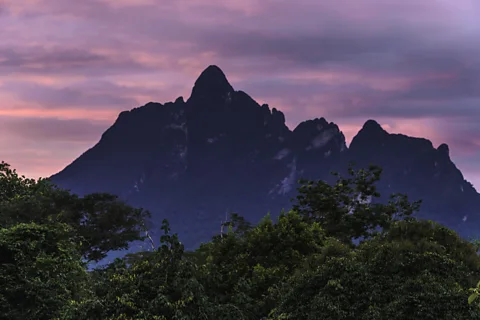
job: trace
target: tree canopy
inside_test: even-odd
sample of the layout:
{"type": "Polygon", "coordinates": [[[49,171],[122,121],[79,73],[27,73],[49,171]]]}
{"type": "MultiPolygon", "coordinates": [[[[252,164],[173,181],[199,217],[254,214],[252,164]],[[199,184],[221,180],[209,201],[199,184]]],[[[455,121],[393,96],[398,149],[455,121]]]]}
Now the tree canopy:
{"type": "Polygon", "coordinates": [[[331,185],[323,181],[302,181],[292,209],[273,217],[268,215],[256,226],[234,213],[225,225],[227,231],[214,237],[194,251],[185,251],[180,239],[170,229],[168,221],[163,222],[160,246],[154,250],[130,254],[105,266],[88,271],[87,262],[100,260],[111,251],[126,248],[131,241],[143,239],[148,211],[131,207],[110,194],[93,194],[80,197],[58,188],[45,179],[33,180],[20,176],[6,164],[1,163],[0,171],[0,319],[112,320],[183,319],[256,319],[273,320],[296,319],[480,319],[480,309],[474,302],[479,293],[477,283],[480,278],[480,259],[475,245],[461,238],[453,231],[435,222],[415,219],[414,214],[421,204],[409,202],[404,195],[393,195],[387,203],[381,203],[375,185],[382,172],[377,166],[359,170],[350,169],[346,178],[336,174],[337,182],[331,185]]]}
{"type": "Polygon", "coordinates": [[[145,221],[150,215],[148,211],[131,207],[118,199],[117,196],[105,193],[96,193],[80,197],[65,190],[59,189],[47,179],[29,179],[19,175],[7,164],[3,162],[0,165],[0,226],[5,227],[13,226],[19,223],[36,223],[40,224],[61,223],[67,224],[80,247],[80,252],[86,261],[100,261],[110,251],[128,248],[130,242],[144,239],[145,221]]]}

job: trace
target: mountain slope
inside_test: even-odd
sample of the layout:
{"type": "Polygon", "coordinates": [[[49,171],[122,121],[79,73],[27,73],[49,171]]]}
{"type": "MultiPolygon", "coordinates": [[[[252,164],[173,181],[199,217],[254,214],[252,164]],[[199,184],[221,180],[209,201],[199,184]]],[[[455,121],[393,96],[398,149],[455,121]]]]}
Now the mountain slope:
{"type": "Polygon", "coordinates": [[[122,112],[116,121],[102,136],[98,143],[51,179],[56,184],[79,194],[101,191],[114,193],[131,203],[151,210],[158,224],[163,218],[169,219],[174,230],[180,233],[187,247],[195,246],[220,230],[220,225],[227,211],[236,211],[255,223],[269,211],[275,214],[291,205],[289,199],[295,196],[296,182],[300,177],[330,179],[330,171],[343,171],[351,160],[361,166],[373,163],[385,168],[383,178],[379,186],[382,194],[401,192],[424,200],[422,214],[457,228],[464,228],[463,219],[478,220],[476,209],[480,203],[480,196],[465,179],[449,158],[447,145],[435,149],[429,140],[386,133],[374,120],[368,120],[347,149],[344,136],[335,123],[329,123],[323,118],[302,122],[292,131],[285,124],[285,118],[282,112],[257,103],[244,92],[234,90],[221,70],[215,66],[208,66],[196,81],[190,97],[186,102],[180,96],[176,101],[163,104],[151,102],[142,107],[122,112]]]}
{"type": "Polygon", "coordinates": [[[406,193],[412,200],[423,199],[421,216],[429,218],[466,232],[462,223],[467,220],[471,221],[478,219],[478,209],[480,196],[469,182],[465,180],[461,172],[450,159],[448,146],[444,143],[435,149],[430,141],[426,139],[409,137],[401,134],[390,134],[374,121],[369,119],[352,141],[349,148],[349,157],[355,161],[359,166],[364,166],[371,162],[383,168],[382,180],[379,184],[380,190],[384,190],[384,195],[393,192],[399,192],[406,193]]]}

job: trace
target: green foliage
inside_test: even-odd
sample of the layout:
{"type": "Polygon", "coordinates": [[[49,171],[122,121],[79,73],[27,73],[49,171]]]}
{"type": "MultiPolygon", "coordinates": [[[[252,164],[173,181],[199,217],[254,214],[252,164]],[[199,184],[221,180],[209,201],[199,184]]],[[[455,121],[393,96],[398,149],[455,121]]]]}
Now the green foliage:
{"type": "Polygon", "coordinates": [[[323,232],[318,223],[306,223],[294,210],[280,215],[277,223],[273,222],[269,216],[265,217],[257,226],[243,233],[230,232],[222,237],[218,236],[211,242],[202,246],[199,251],[204,257],[206,274],[203,275],[206,283],[211,290],[210,294],[215,303],[235,305],[242,313],[243,319],[257,319],[267,315],[274,304],[274,298],[271,291],[277,283],[283,281],[299,266],[303,264],[305,257],[321,250],[325,237],[323,232]]]}
{"type": "Polygon", "coordinates": [[[69,301],[79,298],[84,291],[83,285],[86,278],[86,270],[81,262],[76,243],[70,240],[70,228],[64,224],[41,225],[31,224],[19,224],[13,227],[0,229],[0,318],[15,320],[46,320],[59,316],[69,301]]]}
{"type": "Polygon", "coordinates": [[[388,204],[376,203],[372,201],[381,196],[376,189],[375,183],[380,180],[381,168],[371,165],[368,170],[361,169],[356,172],[352,166],[348,168],[349,177],[345,178],[336,173],[332,173],[337,179],[336,184],[331,185],[322,180],[313,181],[301,180],[301,186],[293,208],[308,220],[318,222],[325,231],[327,236],[332,236],[349,244],[354,239],[362,238],[367,239],[376,233],[379,228],[388,228],[391,223],[399,219],[411,216],[420,207],[420,202],[410,203],[405,195],[395,194],[391,196],[388,204]]]}
{"type": "Polygon", "coordinates": [[[336,174],[337,182],[333,186],[321,181],[304,181],[293,210],[281,213],[276,222],[268,215],[255,227],[236,213],[224,225],[227,230],[193,252],[186,252],[176,234],[172,234],[167,221],[163,222],[159,249],[131,254],[104,267],[87,272],[84,260],[100,260],[110,251],[127,247],[129,241],[140,239],[148,212],[127,206],[111,194],[93,194],[80,198],[54,186],[44,179],[34,180],[20,177],[3,162],[0,170],[0,319],[107,320],[231,320],[338,319],[343,320],[480,319],[480,308],[473,304],[480,293],[480,282],[472,288],[480,277],[480,259],[477,254],[478,246],[461,239],[455,232],[431,221],[418,221],[410,217],[420,203],[410,203],[404,195],[393,195],[387,204],[366,201],[380,196],[374,187],[382,171],[376,167],[356,171],[350,168],[348,179],[336,174]],[[354,245],[353,240],[363,238],[359,245],[354,245]]]}
{"type": "Polygon", "coordinates": [[[471,282],[472,276],[478,277],[480,270],[480,260],[471,244],[461,239],[453,232],[445,228],[427,221],[403,221],[396,224],[388,231],[361,245],[347,254],[320,260],[313,270],[302,272],[290,279],[289,284],[283,288],[282,300],[270,315],[270,319],[424,319],[480,319],[480,313],[465,303],[466,289],[471,282]]]}
{"type": "Polygon", "coordinates": [[[71,228],[73,236],[77,238],[82,256],[88,261],[98,261],[104,258],[109,251],[128,248],[128,242],[145,239],[141,235],[144,230],[144,220],[149,217],[149,213],[141,209],[135,209],[118,200],[116,196],[103,193],[91,194],[81,198],[67,191],[57,188],[46,179],[28,179],[23,176],[20,176],[3,161],[0,165],[0,226],[5,227],[12,226],[18,223],[52,223],[56,222],[68,224],[71,228]]]}
{"type": "Polygon", "coordinates": [[[92,274],[91,282],[94,288],[94,295],[97,299],[88,299],[77,304],[69,311],[67,319],[139,319],[156,319],[160,320],[173,319],[221,319],[230,313],[226,308],[216,307],[209,302],[204,287],[197,278],[199,270],[198,266],[183,257],[183,245],[179,242],[176,234],[170,235],[168,223],[164,221],[162,227],[165,233],[161,238],[161,247],[157,250],[148,254],[122,260],[118,259],[112,264],[103,269],[95,270],[92,274]]]}

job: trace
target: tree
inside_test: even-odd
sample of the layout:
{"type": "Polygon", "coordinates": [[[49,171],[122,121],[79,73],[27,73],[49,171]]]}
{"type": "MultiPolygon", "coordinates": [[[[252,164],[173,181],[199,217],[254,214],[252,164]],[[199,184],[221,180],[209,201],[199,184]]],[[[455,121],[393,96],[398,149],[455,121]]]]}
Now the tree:
{"type": "Polygon", "coordinates": [[[420,202],[409,202],[405,195],[397,194],[391,195],[389,203],[385,204],[374,201],[381,196],[377,191],[375,184],[380,178],[382,169],[372,165],[366,170],[362,169],[355,171],[351,165],[348,170],[349,177],[345,178],[336,173],[332,174],[338,179],[335,184],[331,185],[322,180],[313,181],[309,180],[300,180],[299,194],[295,200],[293,209],[297,211],[308,221],[317,221],[325,231],[327,236],[331,236],[350,244],[352,240],[361,238],[367,239],[377,233],[379,229],[388,227],[394,221],[411,216],[419,208],[420,202]]]}
{"type": "Polygon", "coordinates": [[[29,179],[19,175],[3,161],[0,165],[0,226],[5,227],[13,226],[19,223],[65,223],[71,227],[72,234],[80,245],[80,252],[86,261],[98,261],[104,258],[109,251],[128,248],[130,242],[144,239],[145,221],[150,215],[146,210],[133,208],[121,201],[116,196],[104,193],[89,194],[81,198],[65,190],[59,189],[46,179],[29,179]]]}
{"type": "Polygon", "coordinates": [[[82,263],[77,244],[70,239],[71,228],[64,224],[39,225],[32,223],[28,224],[20,224],[7,228],[0,228],[0,318],[14,320],[50,320],[60,315],[71,300],[80,299],[85,290],[86,271],[82,263]]]}
{"type": "Polygon", "coordinates": [[[96,270],[92,274],[93,297],[75,304],[64,316],[64,319],[86,320],[93,319],[134,319],[139,320],[156,319],[160,320],[179,319],[209,319],[213,320],[222,319],[239,319],[234,317],[229,318],[231,311],[224,307],[212,304],[208,299],[203,286],[197,279],[198,267],[190,261],[183,258],[183,245],[179,242],[176,234],[171,235],[168,223],[164,220],[162,227],[165,233],[161,238],[161,246],[155,251],[124,259],[119,259],[105,268],[96,270]]]}
{"type": "MultiPolygon", "coordinates": [[[[349,170],[350,178],[337,177],[337,183],[331,186],[321,181],[305,181],[293,210],[281,213],[275,221],[268,215],[255,227],[235,213],[224,226],[229,229],[191,253],[185,251],[176,234],[172,234],[167,221],[162,222],[161,246],[152,251],[131,254],[108,265],[88,272],[82,259],[98,260],[111,250],[128,246],[130,240],[140,238],[146,212],[129,207],[112,195],[93,194],[80,198],[54,186],[44,179],[32,180],[19,176],[3,162],[0,168],[0,280],[0,319],[21,319],[85,320],[94,319],[118,320],[177,319],[235,320],[334,319],[346,320],[463,319],[480,319],[480,309],[465,302],[469,290],[480,276],[480,258],[477,254],[478,246],[461,239],[455,232],[431,221],[418,221],[410,216],[419,206],[401,195],[393,196],[386,205],[371,200],[380,196],[374,188],[381,171],[375,167],[365,170],[349,170]],[[363,239],[357,244],[352,240],[363,239]]],[[[470,303],[479,295],[478,283],[471,291],[470,303]]]]}
{"type": "MultiPolygon", "coordinates": [[[[469,297],[468,298],[468,304],[471,304],[477,301],[477,305],[480,309],[480,304],[477,299],[480,295],[480,280],[478,283],[477,281],[476,287],[473,287],[468,290],[471,292],[471,293],[469,297]]],[[[475,238],[476,239],[471,239],[471,243],[472,243],[477,253],[479,253],[478,252],[480,248],[480,240],[475,238]]]]}
{"type": "Polygon", "coordinates": [[[363,319],[367,320],[384,319],[480,319],[480,311],[464,303],[468,288],[480,271],[480,260],[471,244],[459,238],[456,233],[444,227],[429,221],[401,221],[392,225],[390,229],[343,254],[327,258],[323,257],[316,263],[314,258],[310,269],[296,274],[282,290],[282,298],[277,307],[270,315],[270,319],[363,319]]]}
{"type": "Polygon", "coordinates": [[[246,229],[244,221],[236,216],[235,220],[242,223],[238,226],[233,223],[228,233],[221,236],[217,236],[209,243],[202,245],[197,251],[197,261],[204,261],[204,273],[200,275],[205,286],[209,288],[208,295],[216,304],[232,306],[239,310],[238,319],[259,319],[266,317],[275,304],[275,297],[272,290],[280,282],[284,281],[300,266],[304,263],[306,257],[321,250],[325,240],[325,235],[318,223],[307,223],[295,210],[281,214],[276,223],[267,215],[256,227],[246,229]]]}

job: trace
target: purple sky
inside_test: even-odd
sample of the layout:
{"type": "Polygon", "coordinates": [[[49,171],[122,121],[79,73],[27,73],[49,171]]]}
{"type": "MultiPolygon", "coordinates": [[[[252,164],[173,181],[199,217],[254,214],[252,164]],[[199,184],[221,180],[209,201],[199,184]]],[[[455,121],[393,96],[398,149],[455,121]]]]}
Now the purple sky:
{"type": "Polygon", "coordinates": [[[102,132],[111,125],[120,111],[143,105],[150,101],[167,102],[181,95],[187,98],[195,80],[205,67],[214,63],[223,69],[235,89],[245,91],[260,103],[267,103],[284,111],[290,128],[304,119],[323,116],[339,125],[349,141],[366,119],[374,118],[388,130],[431,139],[437,147],[442,141],[449,144],[452,157],[469,181],[480,187],[480,0],[131,0],[0,0],[0,159],[9,162],[21,173],[31,177],[48,176],[58,171],[98,141],[102,132]]]}

